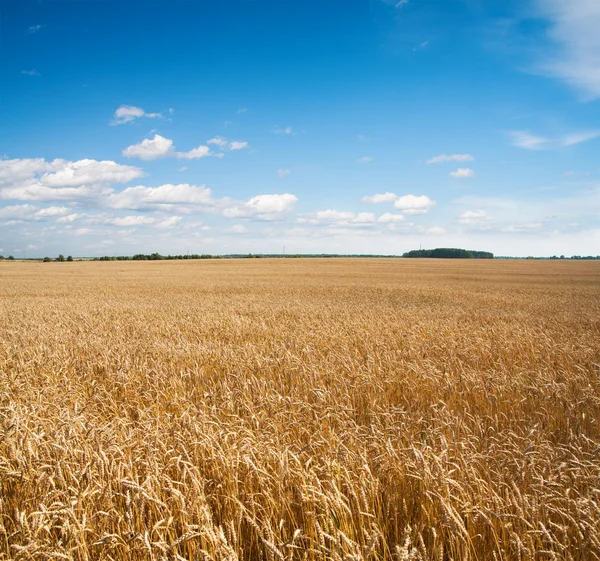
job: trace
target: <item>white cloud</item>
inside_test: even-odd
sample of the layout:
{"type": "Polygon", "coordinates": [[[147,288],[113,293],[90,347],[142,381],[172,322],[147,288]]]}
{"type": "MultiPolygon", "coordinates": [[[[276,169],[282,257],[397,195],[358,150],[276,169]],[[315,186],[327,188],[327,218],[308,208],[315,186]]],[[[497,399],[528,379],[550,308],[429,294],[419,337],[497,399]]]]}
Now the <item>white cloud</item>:
{"type": "Polygon", "coordinates": [[[586,131],[569,133],[557,138],[551,138],[543,137],[532,134],[528,131],[511,131],[510,134],[514,146],[530,150],[556,149],[556,148],[572,146],[600,137],[600,131],[586,131]]]}
{"type": "Polygon", "coordinates": [[[74,232],[76,236],[88,235],[88,234],[92,233],[92,230],[87,228],[82,228],[75,230],[75,232],[74,232]]]}
{"type": "Polygon", "coordinates": [[[255,196],[246,202],[241,204],[236,204],[224,209],[223,215],[228,218],[256,218],[262,220],[276,220],[282,217],[286,213],[292,210],[298,199],[294,194],[284,193],[286,194],[268,194],[255,196]]]}
{"type": "Polygon", "coordinates": [[[214,155],[210,150],[209,146],[203,145],[198,146],[198,147],[191,150],[187,152],[175,152],[174,154],[177,158],[182,159],[198,159],[209,156],[214,155]]]}
{"type": "Polygon", "coordinates": [[[461,162],[472,161],[476,158],[469,154],[453,154],[451,155],[443,154],[440,155],[436,156],[429,159],[424,162],[429,165],[448,162],[455,161],[461,162]]]}
{"type": "Polygon", "coordinates": [[[476,175],[474,171],[472,169],[468,168],[459,168],[455,171],[449,173],[449,175],[455,178],[471,178],[475,176],[476,175]]]}
{"type": "MultiPolygon", "coordinates": [[[[162,113],[147,113],[141,108],[134,106],[126,105],[122,105],[114,112],[114,119],[111,124],[124,124],[143,117],[148,118],[162,118],[162,113]]],[[[172,113],[171,108],[168,112],[172,113]]]]}
{"type": "Polygon", "coordinates": [[[249,143],[245,141],[229,141],[225,138],[221,136],[217,136],[206,141],[208,145],[214,145],[218,146],[222,150],[227,150],[234,151],[246,148],[248,147],[249,143]]]}
{"type": "Polygon", "coordinates": [[[364,156],[366,157],[361,157],[357,159],[357,163],[362,163],[360,164],[368,163],[372,162],[373,158],[372,157],[364,156]]]}
{"type": "Polygon", "coordinates": [[[283,128],[279,127],[280,126],[275,126],[272,132],[276,134],[289,134],[287,135],[293,134],[293,130],[291,126],[287,126],[283,128]]]}
{"type": "Polygon", "coordinates": [[[388,203],[393,202],[398,199],[398,194],[387,192],[383,194],[377,194],[369,196],[366,196],[361,199],[361,202],[368,204],[373,204],[388,203]]]}
{"type": "Polygon", "coordinates": [[[209,145],[213,144],[218,146],[222,148],[226,147],[228,143],[226,139],[225,138],[220,136],[217,136],[213,138],[208,140],[207,143],[209,145]]]}
{"type": "Polygon", "coordinates": [[[544,51],[552,53],[539,63],[539,69],[545,74],[559,78],[580,91],[588,99],[600,98],[600,33],[600,3],[596,0],[537,0],[533,3],[538,9],[540,15],[549,21],[548,36],[558,48],[544,51]]]}
{"type": "Polygon", "coordinates": [[[416,215],[417,214],[426,214],[436,203],[425,195],[417,196],[409,194],[397,198],[394,203],[394,208],[401,211],[404,214],[416,215]]]}
{"type": "Polygon", "coordinates": [[[370,225],[377,222],[373,213],[363,212],[357,213],[346,211],[340,211],[332,209],[327,209],[304,215],[300,215],[297,220],[299,223],[312,224],[316,225],[320,224],[342,226],[361,226],[370,225]]]}
{"type": "Polygon", "coordinates": [[[80,215],[76,213],[72,213],[65,216],[63,216],[57,219],[57,223],[70,223],[76,220],[76,219],[80,217],[80,215]]]}
{"type": "Polygon", "coordinates": [[[43,208],[29,204],[22,204],[20,205],[11,205],[0,208],[0,219],[10,219],[11,223],[35,221],[43,220],[43,219],[63,216],[69,213],[69,208],[52,206],[43,208]]]}
{"type": "Polygon", "coordinates": [[[232,151],[243,149],[247,147],[248,147],[248,142],[244,141],[231,141],[229,145],[229,149],[232,151]]]}
{"type": "Polygon", "coordinates": [[[279,169],[278,168],[277,173],[280,179],[282,179],[286,176],[290,174],[292,172],[288,169],[279,169]]]}
{"type": "Polygon", "coordinates": [[[36,33],[37,32],[42,29],[43,26],[39,24],[35,25],[33,25],[28,28],[28,32],[32,34],[36,33]]]}
{"type": "Polygon", "coordinates": [[[379,217],[377,221],[381,223],[393,223],[400,222],[404,220],[404,215],[400,214],[385,213],[379,217]]]}
{"type": "Polygon", "coordinates": [[[563,146],[570,146],[585,142],[600,137],[600,131],[589,131],[585,132],[575,133],[568,134],[562,137],[560,141],[563,146]]]}
{"type": "Polygon", "coordinates": [[[24,75],[33,76],[41,76],[41,75],[36,69],[33,69],[29,70],[23,70],[20,72],[24,75]]]}
{"type": "Polygon", "coordinates": [[[62,216],[68,214],[70,210],[68,207],[63,207],[52,206],[41,209],[36,212],[36,216],[41,217],[51,217],[62,216]]]}
{"type": "Polygon", "coordinates": [[[186,152],[182,152],[176,151],[172,140],[156,134],[153,139],[145,139],[141,143],[129,146],[122,151],[123,156],[130,158],[134,157],[148,161],[166,157],[175,157],[181,159],[198,159],[210,156],[219,157],[223,157],[223,153],[213,153],[208,145],[216,145],[222,150],[227,149],[231,151],[239,150],[247,147],[248,143],[244,141],[237,141],[229,142],[222,137],[216,137],[208,140],[207,145],[201,145],[186,152]]]}
{"type": "Polygon", "coordinates": [[[109,190],[110,185],[116,183],[126,183],[145,174],[139,167],[118,164],[113,161],[99,161],[87,159],[75,161],[57,159],[50,162],[38,157],[37,159],[22,159],[0,160],[0,198],[35,201],[74,200],[89,199],[109,190]]]}
{"type": "Polygon", "coordinates": [[[465,211],[460,215],[458,220],[460,224],[467,225],[479,229],[490,229],[491,227],[490,223],[491,219],[484,210],[473,210],[469,211],[465,211]]]}
{"type": "Polygon", "coordinates": [[[128,158],[136,157],[147,161],[175,154],[173,147],[173,141],[157,134],[156,134],[153,139],[144,139],[141,143],[129,146],[122,151],[122,155],[128,158]]]}
{"type": "Polygon", "coordinates": [[[512,145],[529,150],[538,150],[546,148],[551,141],[549,139],[531,134],[529,131],[511,131],[510,135],[512,138],[512,145]]]}
{"type": "Polygon", "coordinates": [[[183,166],[179,168],[178,167],[178,171],[182,172],[187,170],[188,168],[188,166],[183,166]]]}
{"type": "Polygon", "coordinates": [[[126,217],[115,218],[110,220],[109,223],[120,227],[132,227],[137,226],[154,224],[156,221],[154,218],[146,216],[124,216],[126,217]]]}
{"type": "Polygon", "coordinates": [[[106,206],[117,209],[168,209],[174,206],[193,206],[211,209],[218,205],[218,201],[212,198],[211,190],[203,185],[199,186],[184,184],[173,185],[167,184],[157,187],[136,186],[127,188],[118,193],[112,193],[107,197],[106,206]]]}
{"type": "Polygon", "coordinates": [[[237,110],[237,114],[242,114],[247,112],[247,108],[246,107],[242,107],[237,110]]]}
{"type": "Polygon", "coordinates": [[[170,217],[156,223],[157,227],[162,228],[174,228],[182,219],[181,217],[177,216],[172,216],[170,217]]]}

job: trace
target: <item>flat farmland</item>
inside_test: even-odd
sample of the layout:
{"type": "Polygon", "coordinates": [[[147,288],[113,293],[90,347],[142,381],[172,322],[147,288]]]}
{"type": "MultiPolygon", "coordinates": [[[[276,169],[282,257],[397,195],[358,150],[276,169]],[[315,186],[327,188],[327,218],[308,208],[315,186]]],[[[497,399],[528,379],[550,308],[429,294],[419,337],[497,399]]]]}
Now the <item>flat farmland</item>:
{"type": "Polygon", "coordinates": [[[0,559],[147,560],[451,560],[600,559],[600,262],[548,261],[360,259],[246,259],[154,262],[0,263],[0,559]]]}

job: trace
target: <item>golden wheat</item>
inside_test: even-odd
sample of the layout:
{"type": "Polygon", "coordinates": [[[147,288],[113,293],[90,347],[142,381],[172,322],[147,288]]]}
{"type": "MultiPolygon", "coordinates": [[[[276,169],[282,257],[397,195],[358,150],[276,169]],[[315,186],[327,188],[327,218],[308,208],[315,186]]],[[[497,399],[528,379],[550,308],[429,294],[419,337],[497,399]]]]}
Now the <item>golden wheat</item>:
{"type": "Polygon", "coordinates": [[[259,261],[0,263],[0,559],[146,560],[451,560],[600,559],[600,262],[373,260],[270,260],[259,261]]]}

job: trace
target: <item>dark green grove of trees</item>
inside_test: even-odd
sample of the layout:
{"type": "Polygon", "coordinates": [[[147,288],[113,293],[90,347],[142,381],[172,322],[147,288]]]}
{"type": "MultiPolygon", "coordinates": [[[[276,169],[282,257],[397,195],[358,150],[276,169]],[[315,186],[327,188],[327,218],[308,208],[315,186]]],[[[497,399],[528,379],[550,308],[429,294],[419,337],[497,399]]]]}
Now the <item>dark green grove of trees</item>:
{"type": "Polygon", "coordinates": [[[435,248],[437,249],[412,250],[403,254],[403,257],[408,258],[451,258],[474,259],[493,259],[494,257],[493,253],[489,252],[472,250],[468,250],[456,248],[435,248]]]}
{"type": "Polygon", "coordinates": [[[151,254],[136,254],[132,257],[126,256],[105,256],[93,259],[97,261],[112,261],[135,260],[177,260],[200,259],[214,259],[219,257],[206,254],[196,254],[174,255],[170,255],[164,256],[158,253],[153,253],[151,254]]]}

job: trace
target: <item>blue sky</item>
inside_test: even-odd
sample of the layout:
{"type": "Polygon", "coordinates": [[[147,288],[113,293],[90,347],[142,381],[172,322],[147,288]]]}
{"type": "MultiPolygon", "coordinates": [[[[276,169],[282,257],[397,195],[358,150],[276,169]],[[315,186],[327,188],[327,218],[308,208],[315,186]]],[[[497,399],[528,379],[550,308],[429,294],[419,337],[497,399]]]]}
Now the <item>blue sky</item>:
{"type": "Polygon", "coordinates": [[[596,0],[407,0],[351,0],[135,1],[85,0],[57,1],[1,0],[0,121],[0,253],[28,257],[63,254],[76,256],[121,255],[140,252],[183,253],[237,253],[314,252],[400,254],[414,248],[457,246],[486,250],[502,255],[600,254],[600,3],[596,0]]]}

